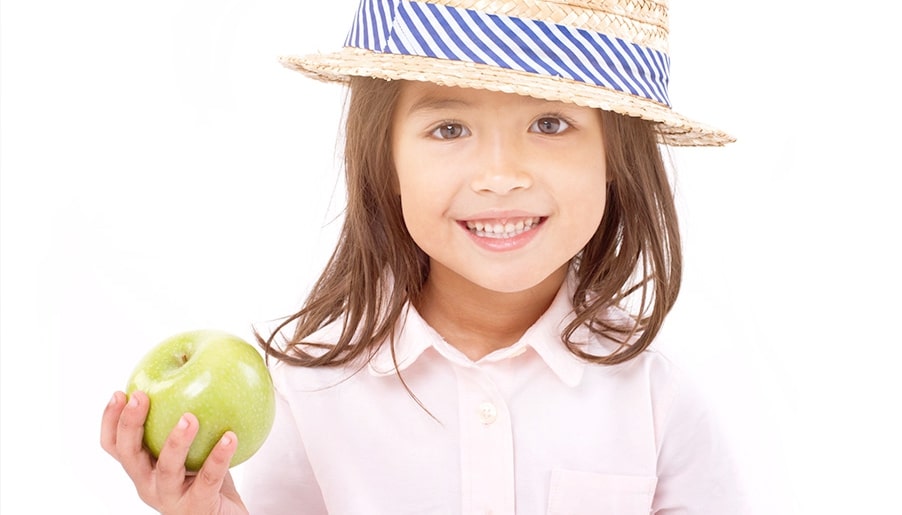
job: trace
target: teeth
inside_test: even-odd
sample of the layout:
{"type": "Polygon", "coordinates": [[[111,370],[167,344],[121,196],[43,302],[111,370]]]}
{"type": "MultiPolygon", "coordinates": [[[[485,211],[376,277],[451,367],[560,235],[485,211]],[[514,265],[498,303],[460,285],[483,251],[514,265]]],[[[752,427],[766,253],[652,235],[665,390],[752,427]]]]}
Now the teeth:
{"type": "Polygon", "coordinates": [[[477,235],[482,237],[503,238],[509,238],[528,230],[539,223],[541,219],[538,217],[530,217],[514,220],[510,220],[504,219],[492,222],[486,221],[467,221],[466,226],[477,235]]]}

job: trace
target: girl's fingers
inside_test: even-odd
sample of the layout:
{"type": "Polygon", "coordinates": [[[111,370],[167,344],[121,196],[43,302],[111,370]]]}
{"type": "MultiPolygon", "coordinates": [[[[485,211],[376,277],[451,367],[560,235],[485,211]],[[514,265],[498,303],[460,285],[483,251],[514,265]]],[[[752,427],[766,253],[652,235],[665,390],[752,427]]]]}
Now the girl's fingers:
{"type": "Polygon", "coordinates": [[[185,483],[186,473],[185,462],[190,447],[197,433],[199,426],[196,417],[190,413],[184,413],[176,425],[169,434],[164,444],[156,463],[157,479],[157,491],[165,505],[170,502],[177,502],[185,492],[185,483]]]}
{"type": "Polygon", "coordinates": [[[234,491],[234,486],[231,482],[230,476],[228,476],[230,460],[237,449],[237,437],[233,432],[227,431],[213,448],[195,478],[191,488],[191,496],[196,500],[211,499],[219,495],[227,476],[229,479],[229,487],[234,491]]]}
{"type": "Polygon", "coordinates": [[[149,408],[149,398],[142,392],[134,392],[129,396],[116,391],[104,411],[101,423],[101,444],[103,449],[119,461],[134,483],[142,499],[150,505],[158,509],[179,506],[201,506],[203,511],[219,502],[223,487],[237,498],[229,473],[229,463],[237,448],[237,437],[232,431],[226,432],[210,453],[201,469],[191,481],[186,481],[185,459],[199,428],[197,418],[191,413],[184,414],[168,436],[158,458],[154,460],[143,445],[143,427],[149,408]]]}
{"type": "Polygon", "coordinates": [[[149,398],[142,392],[135,391],[129,397],[127,402],[121,412],[117,425],[115,441],[115,456],[120,462],[134,482],[139,486],[148,480],[153,468],[149,454],[143,447],[143,427],[149,407],[149,398]]]}
{"type": "Polygon", "coordinates": [[[121,413],[125,404],[125,395],[121,392],[116,391],[104,410],[101,425],[101,433],[100,438],[102,448],[112,456],[116,457],[116,452],[117,430],[121,413]]]}
{"type": "Polygon", "coordinates": [[[149,400],[143,392],[136,391],[130,395],[120,415],[117,426],[116,449],[120,456],[130,456],[140,453],[143,449],[143,426],[149,407],[149,400]]]}

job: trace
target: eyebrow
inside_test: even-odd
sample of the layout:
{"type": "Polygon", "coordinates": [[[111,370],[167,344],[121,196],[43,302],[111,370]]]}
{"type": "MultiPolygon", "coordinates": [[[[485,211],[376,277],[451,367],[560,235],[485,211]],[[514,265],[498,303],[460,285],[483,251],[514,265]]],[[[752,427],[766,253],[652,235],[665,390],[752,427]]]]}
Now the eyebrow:
{"type": "MultiPolygon", "coordinates": [[[[463,98],[440,96],[425,94],[414,102],[407,111],[408,116],[409,115],[421,110],[425,111],[455,108],[470,108],[474,105],[463,98]]],[[[560,103],[532,97],[528,96],[523,96],[522,100],[524,103],[539,104],[551,103],[556,104],[560,103]]]]}
{"type": "Polygon", "coordinates": [[[417,111],[424,110],[435,110],[451,108],[460,108],[471,107],[470,103],[463,99],[448,97],[440,97],[425,95],[415,101],[408,110],[408,115],[412,114],[417,111]]]}

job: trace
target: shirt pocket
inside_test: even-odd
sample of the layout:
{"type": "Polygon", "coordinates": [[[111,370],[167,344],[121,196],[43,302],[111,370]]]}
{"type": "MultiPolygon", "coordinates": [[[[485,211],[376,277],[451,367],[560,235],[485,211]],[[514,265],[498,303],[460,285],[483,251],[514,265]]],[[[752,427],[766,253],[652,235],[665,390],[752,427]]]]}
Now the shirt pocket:
{"type": "Polygon", "coordinates": [[[614,475],[556,469],[551,474],[548,511],[548,515],[603,515],[607,514],[620,515],[648,515],[651,511],[657,478],[653,476],[614,475]]]}

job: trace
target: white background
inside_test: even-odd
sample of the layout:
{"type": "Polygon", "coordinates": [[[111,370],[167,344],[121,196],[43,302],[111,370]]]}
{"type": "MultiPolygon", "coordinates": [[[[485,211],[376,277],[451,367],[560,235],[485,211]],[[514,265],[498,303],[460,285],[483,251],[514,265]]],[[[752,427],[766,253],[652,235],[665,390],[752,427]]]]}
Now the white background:
{"type": "MultiPolygon", "coordinates": [[[[2,163],[2,253],[0,513],[61,513],[112,514],[147,513],[120,467],[99,447],[99,420],[104,405],[148,347],[175,332],[207,326],[246,336],[294,310],[330,252],[342,202],[334,150],[342,96],[337,86],[318,84],[279,66],[277,55],[335,49],[341,44],[357,2],[344,0],[313,9],[303,0],[7,1],[2,2],[2,163]]],[[[700,0],[672,5],[672,99],[678,111],[733,132],[740,142],[722,149],[674,150],[686,248],[685,287],[666,329],[666,349],[695,374],[719,412],[745,473],[759,514],[877,513],[899,508],[892,494],[902,481],[900,346],[900,199],[898,67],[888,53],[899,44],[886,12],[845,12],[828,1],[726,2],[700,0]]]]}

